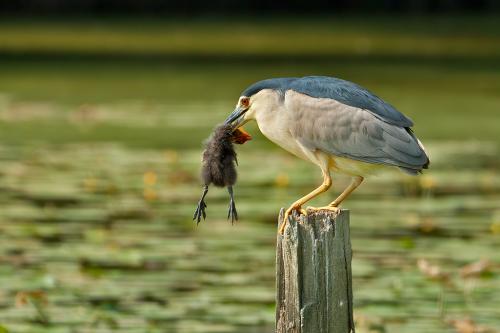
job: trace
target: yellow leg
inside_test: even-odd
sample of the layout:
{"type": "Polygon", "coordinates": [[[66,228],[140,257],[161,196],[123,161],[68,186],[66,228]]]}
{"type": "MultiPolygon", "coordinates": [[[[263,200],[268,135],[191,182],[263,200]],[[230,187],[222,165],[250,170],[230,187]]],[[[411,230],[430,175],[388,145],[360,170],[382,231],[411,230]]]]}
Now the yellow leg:
{"type": "Polygon", "coordinates": [[[311,210],[315,211],[322,210],[328,210],[336,212],[338,212],[339,208],[338,207],[341,203],[344,200],[361,184],[364,179],[364,178],[360,176],[356,176],[354,177],[353,177],[351,182],[349,186],[331,203],[327,206],[321,207],[307,207],[307,210],[311,210]]]}
{"type": "Polygon", "coordinates": [[[332,203],[328,205],[332,207],[337,207],[363,182],[364,178],[361,176],[356,176],[354,178],[353,176],[351,183],[332,203]]]}
{"type": "Polygon", "coordinates": [[[302,205],[320,194],[325,192],[331,187],[332,183],[331,177],[329,172],[327,168],[322,170],[323,176],[323,183],[317,188],[305,196],[296,201],[285,211],[284,216],[284,220],[279,229],[279,233],[282,235],[287,224],[289,215],[295,210],[305,215],[308,213],[301,208],[302,205]]]}

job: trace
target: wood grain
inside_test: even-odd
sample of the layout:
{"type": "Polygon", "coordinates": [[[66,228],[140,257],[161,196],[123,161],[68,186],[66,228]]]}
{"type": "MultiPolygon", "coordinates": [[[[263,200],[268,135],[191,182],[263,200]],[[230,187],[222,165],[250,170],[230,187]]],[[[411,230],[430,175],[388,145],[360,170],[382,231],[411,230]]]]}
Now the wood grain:
{"type": "MultiPolygon", "coordinates": [[[[352,297],[352,286],[351,263],[352,255],[349,228],[349,211],[343,210],[337,215],[331,212],[320,212],[302,216],[294,215],[289,218],[289,223],[283,235],[278,234],[277,238],[276,261],[276,288],[277,292],[276,321],[276,333],[345,333],[354,332],[352,297]]],[[[278,218],[281,224],[283,210],[278,218]]]]}

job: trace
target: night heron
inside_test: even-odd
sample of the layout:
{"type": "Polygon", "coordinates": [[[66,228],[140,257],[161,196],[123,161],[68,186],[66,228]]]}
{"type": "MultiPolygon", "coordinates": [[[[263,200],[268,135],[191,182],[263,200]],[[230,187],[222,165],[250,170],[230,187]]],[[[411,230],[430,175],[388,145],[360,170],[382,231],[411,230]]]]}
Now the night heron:
{"type": "Polygon", "coordinates": [[[256,120],[258,127],[264,136],[291,153],[320,167],[323,175],[323,183],[311,192],[293,203],[285,212],[284,220],[279,231],[283,233],[290,214],[294,211],[304,214],[308,214],[302,207],[305,203],[329,189],[332,184],[330,171],[341,173],[352,177],[350,185],[329,205],[322,207],[308,207],[307,210],[329,210],[337,212],[341,203],[361,184],[365,177],[384,167],[396,167],[409,174],[416,175],[429,166],[429,159],[422,144],[416,137],[411,129],[413,122],[389,104],[357,84],[336,78],[321,76],[310,76],[301,78],[277,78],[260,81],[252,85],[243,91],[235,109],[226,120],[226,124],[232,124],[235,129],[252,120],[256,120]]]}

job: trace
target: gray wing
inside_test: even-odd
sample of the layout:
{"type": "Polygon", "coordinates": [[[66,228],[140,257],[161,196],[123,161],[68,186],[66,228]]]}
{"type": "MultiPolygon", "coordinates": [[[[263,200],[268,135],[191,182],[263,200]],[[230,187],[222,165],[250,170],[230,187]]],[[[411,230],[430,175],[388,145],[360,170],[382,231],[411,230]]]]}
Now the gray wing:
{"type": "Polygon", "coordinates": [[[312,97],[321,98],[329,98],[350,106],[366,110],[371,112],[377,117],[388,123],[404,127],[409,127],[413,126],[413,122],[407,117],[397,110],[391,105],[364,88],[354,83],[337,78],[321,76],[309,76],[289,81],[287,88],[312,97]]]}
{"type": "Polygon", "coordinates": [[[372,113],[365,110],[347,105],[331,99],[318,99],[288,91],[285,98],[285,104],[290,115],[290,129],[293,136],[304,146],[313,150],[318,149],[339,156],[370,163],[385,164],[399,167],[408,172],[415,173],[426,167],[428,158],[422,146],[409,129],[383,121],[372,113]]]}

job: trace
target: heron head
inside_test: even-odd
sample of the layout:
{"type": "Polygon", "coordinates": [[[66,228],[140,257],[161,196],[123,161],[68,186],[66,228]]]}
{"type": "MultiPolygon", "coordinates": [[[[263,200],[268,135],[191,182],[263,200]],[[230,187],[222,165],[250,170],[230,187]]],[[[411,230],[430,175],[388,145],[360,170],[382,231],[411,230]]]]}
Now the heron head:
{"type": "Polygon", "coordinates": [[[257,113],[265,112],[273,109],[274,106],[279,103],[280,97],[286,89],[287,91],[288,85],[297,78],[276,78],[272,79],[268,79],[256,82],[243,91],[239,99],[235,109],[226,120],[225,124],[232,124],[234,129],[238,128],[250,120],[258,118],[257,113]]]}
{"type": "Polygon", "coordinates": [[[246,116],[248,112],[251,108],[251,101],[250,97],[245,96],[241,96],[239,99],[237,104],[234,110],[225,121],[225,124],[232,124],[233,128],[236,129],[240,127],[245,123],[251,119],[246,116]]]}

